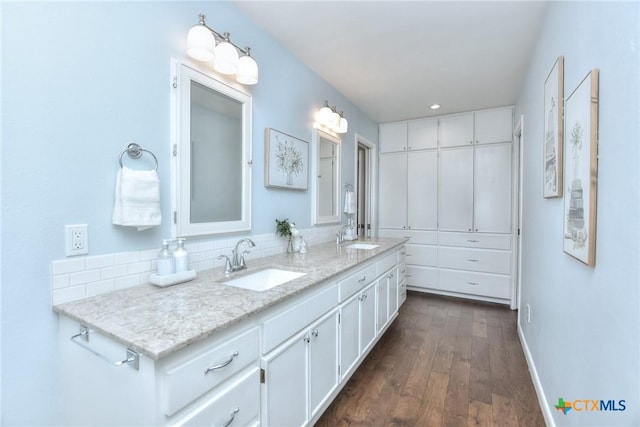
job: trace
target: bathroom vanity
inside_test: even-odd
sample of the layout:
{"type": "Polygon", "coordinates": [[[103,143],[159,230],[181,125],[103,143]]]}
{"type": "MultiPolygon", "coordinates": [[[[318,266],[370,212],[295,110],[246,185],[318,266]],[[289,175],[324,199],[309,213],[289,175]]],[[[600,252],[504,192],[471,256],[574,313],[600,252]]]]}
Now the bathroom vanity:
{"type": "Polygon", "coordinates": [[[321,415],[393,320],[406,296],[405,267],[405,240],[386,238],[363,244],[337,246],[333,243],[312,246],[307,254],[282,254],[251,261],[248,270],[226,276],[221,268],[202,272],[194,281],[166,288],[145,285],[54,306],[54,311],[59,314],[61,381],[64,424],[87,425],[130,425],[293,426],[312,425],[321,415]],[[226,283],[267,269],[295,272],[303,275],[261,292],[235,287],[226,283]]]}

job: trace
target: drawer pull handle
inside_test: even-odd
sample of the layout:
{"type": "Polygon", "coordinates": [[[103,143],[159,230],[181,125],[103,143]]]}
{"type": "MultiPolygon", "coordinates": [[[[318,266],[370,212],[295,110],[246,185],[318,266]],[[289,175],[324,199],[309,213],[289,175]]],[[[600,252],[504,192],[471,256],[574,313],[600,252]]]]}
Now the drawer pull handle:
{"type": "Polygon", "coordinates": [[[366,276],[364,276],[360,279],[356,281],[358,282],[364,282],[366,280],[366,276]]]}
{"type": "Polygon", "coordinates": [[[402,269],[401,274],[405,274],[405,271],[407,270],[403,270],[402,269]]]}
{"type": "Polygon", "coordinates": [[[407,239],[411,239],[411,236],[402,236],[407,239]]]}
{"type": "Polygon", "coordinates": [[[479,285],[479,282],[472,282],[468,281],[466,282],[468,285],[477,286],[479,285]]]}
{"type": "Polygon", "coordinates": [[[314,329],[312,332],[312,336],[315,338],[317,338],[319,334],[319,333],[318,329],[314,329]]]}
{"type": "Polygon", "coordinates": [[[205,375],[212,371],[217,370],[223,368],[227,366],[239,355],[239,351],[235,351],[230,357],[228,360],[220,364],[211,366],[207,368],[204,372],[205,375]]]}
{"type": "Polygon", "coordinates": [[[399,252],[401,253],[399,254],[404,256],[406,253],[406,251],[402,251],[404,252],[399,252]]]}
{"type": "Polygon", "coordinates": [[[479,241],[480,240],[472,239],[468,239],[467,241],[471,243],[478,243],[479,241]]]}
{"type": "Polygon", "coordinates": [[[479,262],[479,260],[477,259],[467,259],[468,262],[479,262]]]}
{"type": "Polygon", "coordinates": [[[386,277],[389,279],[393,278],[395,276],[392,274],[390,274],[386,277]]]}
{"type": "Polygon", "coordinates": [[[222,426],[222,427],[226,427],[230,426],[233,422],[235,418],[235,415],[239,412],[239,408],[236,407],[236,408],[231,412],[230,417],[222,426]]]}

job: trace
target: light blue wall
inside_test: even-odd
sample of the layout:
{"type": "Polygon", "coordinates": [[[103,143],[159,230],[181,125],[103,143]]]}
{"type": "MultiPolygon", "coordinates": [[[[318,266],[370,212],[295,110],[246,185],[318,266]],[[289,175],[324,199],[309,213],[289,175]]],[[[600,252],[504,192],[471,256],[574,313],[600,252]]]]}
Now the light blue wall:
{"type": "Polygon", "coordinates": [[[184,59],[186,33],[201,11],[208,16],[207,23],[219,31],[230,31],[236,44],[250,45],[260,67],[260,84],[246,89],[253,95],[253,234],[275,232],[274,218],[288,217],[302,228],[310,227],[310,193],[267,189],[263,185],[264,128],[271,127],[309,141],[314,111],[327,99],[344,110],[351,128],[344,137],[343,180],[352,180],[355,131],[377,142],[377,125],[248,20],[229,2],[44,2],[7,2],[2,5],[2,218],[2,425],[29,425],[56,424],[59,414],[56,316],[51,312],[49,275],[50,261],[64,257],[64,224],[88,223],[90,255],[155,248],[163,237],[170,236],[169,135],[170,57],[184,59]],[[153,151],[160,160],[159,173],[162,185],[163,226],[142,232],[111,225],[114,183],[119,152],[132,140],[153,151]]]}
{"type": "Polygon", "coordinates": [[[526,310],[520,310],[520,322],[547,400],[546,410],[551,412],[556,425],[587,426],[640,425],[639,392],[640,368],[639,339],[640,335],[639,208],[640,118],[639,51],[639,2],[552,2],[516,108],[516,117],[524,116],[524,183],[522,287],[521,308],[531,305],[531,324],[526,324],[526,310]],[[560,54],[565,56],[565,99],[592,68],[599,68],[599,144],[596,267],[590,268],[563,253],[563,199],[542,199],[543,148],[543,84],[556,59],[560,54]],[[569,401],[580,399],[627,400],[626,412],[570,412],[566,415],[552,408],[560,396],[569,401]]]}

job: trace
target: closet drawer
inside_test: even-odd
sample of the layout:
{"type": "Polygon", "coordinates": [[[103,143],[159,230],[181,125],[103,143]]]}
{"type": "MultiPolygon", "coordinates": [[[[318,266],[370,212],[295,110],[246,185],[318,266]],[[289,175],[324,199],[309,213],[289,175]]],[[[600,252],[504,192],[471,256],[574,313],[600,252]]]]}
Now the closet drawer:
{"type": "Polygon", "coordinates": [[[252,422],[257,422],[259,418],[260,406],[260,391],[259,372],[257,366],[242,376],[201,406],[193,411],[185,418],[177,422],[174,426],[215,426],[230,425],[245,426],[252,422]]]}
{"type": "Polygon", "coordinates": [[[411,265],[430,266],[437,267],[437,246],[431,245],[426,245],[406,244],[407,255],[406,262],[411,265]]]}
{"type": "Polygon", "coordinates": [[[197,356],[170,367],[164,371],[165,402],[164,406],[166,415],[171,415],[201,395],[215,387],[245,367],[253,363],[257,364],[257,360],[259,356],[259,328],[254,328],[197,356]]]}
{"type": "Polygon", "coordinates": [[[502,274],[510,274],[511,251],[506,251],[450,247],[438,247],[438,263],[440,267],[502,274]]]}
{"type": "Polygon", "coordinates": [[[439,278],[440,282],[440,289],[446,291],[477,295],[505,299],[510,299],[510,292],[511,280],[510,276],[505,276],[456,270],[441,269],[439,278]]]}
{"type": "Polygon", "coordinates": [[[406,283],[408,287],[412,287],[436,289],[438,288],[438,269],[429,267],[409,266],[408,264],[407,268],[406,283]]]}
{"type": "Polygon", "coordinates": [[[452,246],[476,248],[511,250],[511,234],[495,234],[473,233],[449,232],[438,232],[438,241],[441,246],[452,246]]]}
{"type": "Polygon", "coordinates": [[[422,231],[418,230],[396,229],[387,229],[381,228],[379,231],[379,236],[382,237],[401,238],[405,238],[410,239],[408,243],[417,244],[437,244],[437,231],[422,231]]]}
{"type": "Polygon", "coordinates": [[[376,278],[376,264],[372,264],[350,275],[344,279],[338,282],[339,290],[339,300],[340,302],[344,301],[370,283],[376,278]]]}

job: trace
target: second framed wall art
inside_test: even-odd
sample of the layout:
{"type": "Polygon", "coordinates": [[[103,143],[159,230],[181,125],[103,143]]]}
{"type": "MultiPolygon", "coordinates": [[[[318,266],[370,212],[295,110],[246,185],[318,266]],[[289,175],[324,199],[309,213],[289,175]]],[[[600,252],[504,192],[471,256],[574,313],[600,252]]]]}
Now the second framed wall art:
{"type": "Polygon", "coordinates": [[[270,128],[265,129],[265,186],[297,190],[308,190],[308,172],[309,146],[308,142],[302,140],[270,128]]]}
{"type": "Polygon", "coordinates": [[[563,114],[564,92],[564,56],[559,56],[556,61],[545,81],[544,88],[544,140],[543,144],[544,150],[543,197],[547,198],[556,197],[562,197],[562,190],[563,184],[562,180],[563,152],[563,114]]]}

